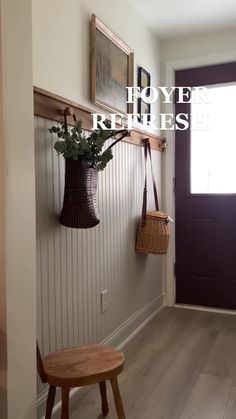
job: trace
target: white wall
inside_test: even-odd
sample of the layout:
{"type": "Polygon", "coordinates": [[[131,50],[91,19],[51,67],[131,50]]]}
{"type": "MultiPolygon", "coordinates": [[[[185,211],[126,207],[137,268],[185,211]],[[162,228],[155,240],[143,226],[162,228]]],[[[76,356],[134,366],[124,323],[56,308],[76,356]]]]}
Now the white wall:
{"type": "MultiPolygon", "coordinates": [[[[236,29],[225,30],[214,32],[183,36],[172,38],[161,42],[161,59],[163,72],[162,83],[166,82],[165,81],[165,74],[164,76],[165,69],[164,67],[166,62],[176,60],[186,59],[190,59],[196,57],[204,57],[221,55],[228,52],[236,50],[236,29]]],[[[219,62],[221,59],[219,56],[219,62]]]]}
{"type": "MultiPolygon", "coordinates": [[[[34,79],[35,85],[63,96],[80,103],[91,107],[90,96],[90,21],[93,12],[124,41],[128,46],[134,50],[135,68],[135,80],[137,64],[142,66],[151,73],[153,86],[158,85],[160,80],[159,57],[159,42],[155,35],[151,32],[132,8],[127,0],[43,0],[33,0],[33,45],[34,79]]],[[[153,111],[158,109],[154,106],[153,111]]]]}
{"type": "Polygon", "coordinates": [[[2,26],[2,69],[3,87],[2,100],[4,151],[5,209],[6,271],[7,330],[3,331],[7,334],[7,391],[8,413],[7,419],[35,419],[36,373],[35,349],[36,341],[36,291],[35,287],[36,267],[35,206],[33,119],[32,76],[32,61],[31,0],[20,2],[16,0],[1,0],[2,26]]]}

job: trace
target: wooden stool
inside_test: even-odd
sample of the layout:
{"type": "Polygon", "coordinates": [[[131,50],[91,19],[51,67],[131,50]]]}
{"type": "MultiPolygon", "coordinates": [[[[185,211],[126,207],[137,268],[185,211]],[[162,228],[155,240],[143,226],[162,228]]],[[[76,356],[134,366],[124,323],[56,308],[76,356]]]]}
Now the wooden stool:
{"type": "Polygon", "coordinates": [[[102,402],[102,412],[103,416],[107,415],[109,411],[107,399],[106,385],[106,381],[110,380],[114,398],[118,419],[125,419],[125,415],[122,401],[119,389],[117,377],[122,371],[124,366],[124,355],[119,351],[110,347],[101,345],[88,346],[67,348],[50,354],[42,360],[38,345],[37,346],[37,364],[38,372],[42,382],[49,384],[49,389],[47,401],[46,414],[45,419],[51,419],[55,399],[56,387],[61,387],[62,397],[62,408],[61,419],[69,419],[69,394],[70,388],[83,386],[98,383],[100,390],[102,402]]]}

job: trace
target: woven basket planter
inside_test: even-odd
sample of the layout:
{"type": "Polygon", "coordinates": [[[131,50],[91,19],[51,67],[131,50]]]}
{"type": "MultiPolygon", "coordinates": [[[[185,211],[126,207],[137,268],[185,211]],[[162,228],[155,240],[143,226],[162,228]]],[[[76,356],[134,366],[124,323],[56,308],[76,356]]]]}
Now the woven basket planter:
{"type": "Polygon", "coordinates": [[[59,220],[62,225],[73,228],[91,228],[95,226],[100,222],[99,217],[97,201],[97,193],[98,173],[97,169],[92,167],[90,162],[84,161],[77,161],[67,158],[65,161],[65,181],[64,200],[62,209],[59,220]]]}

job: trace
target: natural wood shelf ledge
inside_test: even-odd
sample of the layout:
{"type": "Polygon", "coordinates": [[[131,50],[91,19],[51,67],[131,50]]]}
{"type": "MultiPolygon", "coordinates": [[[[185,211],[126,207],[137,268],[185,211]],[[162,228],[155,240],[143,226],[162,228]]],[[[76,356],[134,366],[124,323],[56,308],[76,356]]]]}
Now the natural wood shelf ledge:
{"type": "MultiPolygon", "coordinates": [[[[92,118],[91,114],[97,112],[96,110],[90,109],[83,106],[74,102],[57,95],[37,87],[34,87],[34,114],[41,117],[55,121],[61,122],[63,119],[63,113],[66,107],[72,107],[77,119],[82,119],[83,123],[83,128],[90,131],[92,124],[92,118]]],[[[162,151],[166,148],[166,140],[163,138],[154,134],[137,129],[133,129],[130,133],[130,136],[121,140],[138,146],[142,146],[142,140],[148,137],[150,141],[151,148],[155,150],[162,151]]],[[[69,117],[68,120],[73,125],[73,119],[69,117]]]]}

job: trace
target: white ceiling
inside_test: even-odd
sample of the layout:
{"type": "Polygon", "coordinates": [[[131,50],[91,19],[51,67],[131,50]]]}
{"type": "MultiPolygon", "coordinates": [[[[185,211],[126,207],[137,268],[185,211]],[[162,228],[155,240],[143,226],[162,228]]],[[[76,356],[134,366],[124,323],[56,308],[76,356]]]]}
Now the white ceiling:
{"type": "Polygon", "coordinates": [[[172,37],[176,35],[181,35],[205,31],[210,31],[219,29],[236,27],[236,0],[128,0],[135,10],[141,15],[144,20],[162,39],[172,37]]]}

